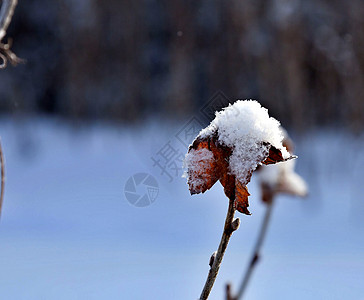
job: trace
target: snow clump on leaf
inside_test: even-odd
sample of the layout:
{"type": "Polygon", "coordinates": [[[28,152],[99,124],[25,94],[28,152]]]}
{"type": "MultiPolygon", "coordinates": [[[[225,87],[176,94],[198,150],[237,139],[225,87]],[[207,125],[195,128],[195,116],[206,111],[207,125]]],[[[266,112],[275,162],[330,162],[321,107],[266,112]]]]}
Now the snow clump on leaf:
{"type": "Polygon", "coordinates": [[[186,175],[191,194],[204,192],[209,189],[219,180],[223,186],[225,193],[229,199],[234,199],[236,209],[243,213],[250,214],[248,210],[248,192],[246,186],[250,180],[253,171],[261,164],[271,164],[293,158],[282,144],[283,136],[278,120],[268,116],[268,110],[262,107],[256,100],[239,100],[220,111],[216,113],[216,117],[209,126],[202,130],[190,146],[185,159],[184,165],[187,170],[186,175]]]}

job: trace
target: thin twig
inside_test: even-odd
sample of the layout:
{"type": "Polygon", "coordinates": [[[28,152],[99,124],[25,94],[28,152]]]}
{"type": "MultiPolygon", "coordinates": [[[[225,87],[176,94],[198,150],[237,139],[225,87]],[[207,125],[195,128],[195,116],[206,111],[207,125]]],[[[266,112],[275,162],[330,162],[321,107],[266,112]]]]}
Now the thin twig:
{"type": "Polygon", "coordinates": [[[12,65],[16,65],[25,61],[15,56],[17,55],[10,50],[12,42],[9,38],[8,43],[3,43],[2,40],[5,36],[9,25],[13,16],[15,8],[17,4],[17,0],[3,0],[2,3],[0,13],[0,65],[0,69],[6,68],[8,60],[12,65]]]}
{"type": "Polygon", "coordinates": [[[2,148],[1,141],[0,139],[0,155],[1,173],[1,184],[0,201],[0,218],[1,216],[2,207],[4,195],[5,177],[5,162],[2,148]]]}
{"type": "Polygon", "coordinates": [[[7,29],[11,21],[12,17],[14,13],[14,10],[17,4],[17,0],[3,0],[0,12],[0,42],[2,39],[6,34],[7,29]]]}
{"type": "Polygon", "coordinates": [[[231,236],[234,231],[238,229],[240,222],[239,218],[233,220],[235,212],[234,203],[234,199],[229,199],[229,205],[225,222],[224,229],[220,243],[217,252],[213,254],[214,257],[210,260],[211,266],[208,276],[200,297],[200,300],[208,299],[210,293],[217,276],[222,260],[228,244],[231,236]]]}
{"type": "MultiPolygon", "coordinates": [[[[271,216],[274,200],[272,197],[271,201],[267,202],[266,206],[267,205],[265,214],[261,228],[254,248],[253,255],[252,255],[250,263],[247,269],[242,282],[238,291],[238,292],[235,297],[231,297],[230,295],[227,295],[227,298],[229,298],[233,300],[237,300],[242,299],[242,297],[251,277],[254,268],[260,257],[260,251],[264,241],[271,216]]],[[[230,291],[230,286],[229,289],[230,291]]]]}

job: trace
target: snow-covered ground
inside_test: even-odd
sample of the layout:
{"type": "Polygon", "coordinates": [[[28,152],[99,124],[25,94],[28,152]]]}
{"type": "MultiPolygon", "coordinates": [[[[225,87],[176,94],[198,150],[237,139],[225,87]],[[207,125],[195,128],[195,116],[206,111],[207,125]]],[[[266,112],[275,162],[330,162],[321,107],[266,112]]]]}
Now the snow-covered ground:
{"type": "MultiPolygon", "coordinates": [[[[168,142],[181,152],[187,150],[175,141],[182,124],[160,124],[150,121],[147,126],[133,127],[113,126],[105,124],[74,126],[62,121],[40,118],[14,120],[4,119],[0,122],[0,133],[6,157],[6,182],[5,199],[0,226],[0,299],[197,299],[207,275],[209,257],[219,244],[228,202],[219,183],[204,194],[191,197],[184,179],[174,174],[171,181],[152,160],[168,142]],[[151,174],[159,183],[159,193],[153,205],[142,208],[133,207],[125,198],[124,187],[129,177],[140,172],[151,174]]],[[[246,295],[248,299],[362,299],[364,294],[364,195],[364,138],[351,135],[339,130],[324,130],[294,137],[298,156],[297,171],[308,183],[311,195],[305,200],[282,196],[278,198],[260,263],[255,271],[246,295]]],[[[230,281],[236,289],[246,266],[264,211],[256,181],[254,177],[249,186],[252,216],[241,215],[241,227],[233,235],[210,299],[223,299],[225,282],[230,281]]]]}

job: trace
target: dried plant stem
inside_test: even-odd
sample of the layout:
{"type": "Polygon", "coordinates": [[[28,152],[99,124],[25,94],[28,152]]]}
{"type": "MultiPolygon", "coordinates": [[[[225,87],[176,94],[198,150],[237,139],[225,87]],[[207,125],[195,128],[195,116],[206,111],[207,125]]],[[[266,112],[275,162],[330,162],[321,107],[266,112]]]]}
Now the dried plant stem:
{"type": "Polygon", "coordinates": [[[229,205],[226,218],[223,232],[219,247],[216,253],[211,257],[210,264],[211,267],[206,281],[200,297],[200,300],[208,299],[210,293],[217,276],[222,260],[228,244],[231,236],[234,231],[238,229],[240,223],[240,219],[233,220],[235,212],[234,204],[234,200],[229,199],[229,205]]]}
{"type": "Polygon", "coordinates": [[[17,0],[3,0],[0,12],[0,41],[6,34],[6,32],[9,25],[11,21],[14,11],[15,7],[17,4],[17,0]]]}
{"type": "Polygon", "coordinates": [[[1,173],[1,184],[0,201],[0,217],[1,215],[2,207],[4,195],[5,177],[5,164],[3,152],[1,142],[0,140],[0,155],[1,173]]]}
{"type": "Polygon", "coordinates": [[[12,42],[9,38],[8,43],[3,43],[2,40],[5,36],[9,25],[13,16],[15,8],[17,4],[18,0],[3,0],[0,11],[0,69],[6,68],[8,60],[14,66],[25,61],[19,58],[11,50],[12,42]]]}
{"type": "Polygon", "coordinates": [[[273,207],[274,199],[267,203],[265,215],[263,221],[253,252],[250,263],[243,278],[243,280],[235,297],[232,297],[229,293],[231,289],[230,286],[227,289],[227,299],[232,300],[237,300],[242,299],[243,294],[246,289],[250,279],[255,266],[259,259],[260,255],[260,251],[263,244],[271,217],[273,207]]]}

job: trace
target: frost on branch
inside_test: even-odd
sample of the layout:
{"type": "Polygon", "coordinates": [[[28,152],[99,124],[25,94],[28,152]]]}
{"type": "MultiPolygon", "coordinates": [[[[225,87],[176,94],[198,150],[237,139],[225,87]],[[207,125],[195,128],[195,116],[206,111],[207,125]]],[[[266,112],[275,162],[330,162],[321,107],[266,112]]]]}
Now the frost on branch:
{"type": "Polygon", "coordinates": [[[235,209],[242,213],[249,214],[248,207],[248,198],[249,194],[246,186],[250,180],[253,171],[261,164],[272,164],[293,158],[282,144],[283,135],[280,129],[280,123],[268,115],[268,111],[256,101],[244,101],[240,100],[216,113],[215,118],[208,127],[202,130],[190,146],[185,159],[186,176],[191,194],[202,193],[209,189],[219,180],[224,188],[224,192],[228,198],[234,200],[235,209]]]}

